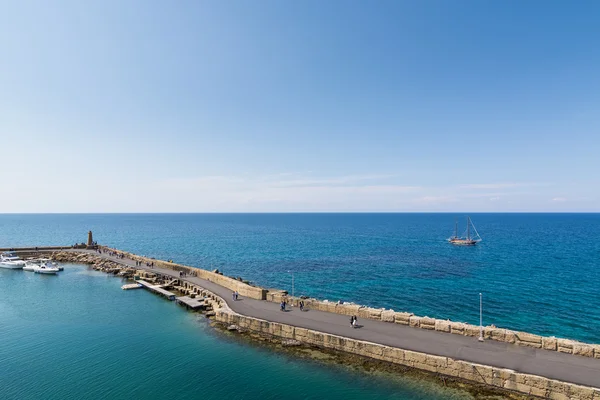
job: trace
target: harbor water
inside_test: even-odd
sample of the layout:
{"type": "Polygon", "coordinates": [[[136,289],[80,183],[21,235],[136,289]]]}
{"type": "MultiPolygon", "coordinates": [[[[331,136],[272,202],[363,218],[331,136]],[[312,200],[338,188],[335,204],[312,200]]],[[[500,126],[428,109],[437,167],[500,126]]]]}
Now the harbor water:
{"type": "Polygon", "coordinates": [[[261,399],[470,399],[466,393],[414,379],[355,371],[349,368],[306,360],[251,344],[216,332],[200,314],[188,312],[182,307],[144,290],[121,291],[122,279],[91,270],[88,266],[69,265],[57,276],[48,276],[17,270],[0,269],[0,366],[0,398],[4,400],[127,399],[261,399]]]}

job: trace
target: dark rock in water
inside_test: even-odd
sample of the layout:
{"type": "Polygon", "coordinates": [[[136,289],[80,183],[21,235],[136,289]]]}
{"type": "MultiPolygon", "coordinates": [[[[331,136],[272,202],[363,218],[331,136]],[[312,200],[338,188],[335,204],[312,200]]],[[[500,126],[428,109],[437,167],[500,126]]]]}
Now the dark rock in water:
{"type": "Polygon", "coordinates": [[[218,274],[220,273],[219,269],[215,269],[211,272],[218,274]]]}

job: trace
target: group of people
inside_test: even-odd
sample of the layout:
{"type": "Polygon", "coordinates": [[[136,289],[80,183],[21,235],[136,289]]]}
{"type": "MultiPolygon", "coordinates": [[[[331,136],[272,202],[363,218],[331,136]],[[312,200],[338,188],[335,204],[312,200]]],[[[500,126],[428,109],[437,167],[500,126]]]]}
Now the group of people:
{"type": "Polygon", "coordinates": [[[353,328],[356,328],[357,326],[357,318],[354,314],[350,319],[350,323],[353,328]]]}
{"type": "MultiPolygon", "coordinates": [[[[286,308],[287,304],[286,300],[282,300],[280,304],[280,310],[282,311],[286,311],[286,308]]],[[[300,311],[304,311],[304,309],[305,305],[303,300],[302,300],[298,302],[298,306],[300,310],[300,311]]]]}
{"type": "Polygon", "coordinates": [[[233,301],[237,301],[239,296],[239,293],[236,291],[235,290],[232,294],[232,297],[233,301]]]}
{"type": "MultiPolygon", "coordinates": [[[[124,254],[118,252],[106,250],[105,252],[110,256],[111,256],[115,257],[119,259],[123,259],[125,258],[124,254]]],[[[101,249],[96,250],[101,254],[103,253],[101,249]]]]}

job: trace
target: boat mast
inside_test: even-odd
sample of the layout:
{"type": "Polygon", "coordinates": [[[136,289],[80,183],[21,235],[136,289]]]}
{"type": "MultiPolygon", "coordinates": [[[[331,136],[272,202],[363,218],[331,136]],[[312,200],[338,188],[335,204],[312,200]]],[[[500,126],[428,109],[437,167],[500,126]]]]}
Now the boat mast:
{"type": "Polygon", "coordinates": [[[457,237],[458,229],[458,219],[455,219],[455,228],[454,237],[457,238],[458,236],[457,237]]]}
{"type": "Polygon", "coordinates": [[[469,229],[470,221],[469,217],[467,215],[467,235],[466,239],[469,240],[470,240],[470,233],[469,229]]]}

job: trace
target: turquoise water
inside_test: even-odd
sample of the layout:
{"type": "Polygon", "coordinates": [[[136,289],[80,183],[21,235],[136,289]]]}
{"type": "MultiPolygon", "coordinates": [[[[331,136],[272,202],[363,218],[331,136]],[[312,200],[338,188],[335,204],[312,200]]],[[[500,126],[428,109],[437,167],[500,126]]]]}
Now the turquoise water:
{"type": "Polygon", "coordinates": [[[303,360],[243,343],[215,334],[204,318],[143,290],[122,291],[120,279],[90,270],[86,266],[69,265],[57,276],[43,276],[23,271],[0,269],[0,398],[4,400],[51,399],[280,399],[465,399],[470,397],[463,393],[416,381],[355,372],[341,367],[303,360]]]}
{"type": "Polygon", "coordinates": [[[294,274],[295,293],[335,300],[343,300],[435,317],[478,324],[479,292],[484,295],[484,323],[546,335],[553,335],[600,343],[600,267],[600,214],[473,214],[472,218],[484,241],[475,247],[454,247],[444,241],[452,232],[457,215],[449,214],[128,214],[122,215],[0,215],[0,246],[67,244],[84,241],[88,230],[93,230],[96,239],[101,243],[137,253],[206,268],[220,268],[226,275],[241,276],[262,286],[292,289],[291,270],[294,274]]]}

